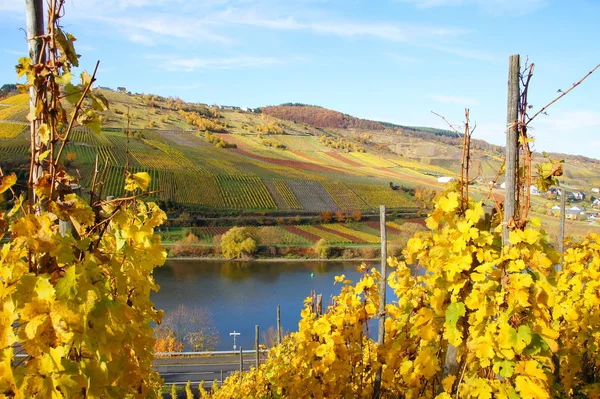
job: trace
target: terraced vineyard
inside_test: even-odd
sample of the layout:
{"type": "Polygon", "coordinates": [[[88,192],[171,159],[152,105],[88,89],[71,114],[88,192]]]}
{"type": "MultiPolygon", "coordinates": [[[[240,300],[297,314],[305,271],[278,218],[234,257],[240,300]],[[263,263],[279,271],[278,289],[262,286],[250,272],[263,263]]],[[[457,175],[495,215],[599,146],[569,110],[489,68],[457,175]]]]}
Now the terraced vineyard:
{"type": "Polygon", "coordinates": [[[177,171],[173,172],[174,182],[177,192],[177,201],[186,204],[192,204],[218,208],[223,206],[224,202],[218,182],[214,176],[201,175],[192,171],[177,171]]]}
{"type": "Polygon", "coordinates": [[[321,183],[312,181],[291,181],[291,180],[286,183],[302,206],[302,209],[310,211],[335,210],[340,210],[339,206],[338,206],[328,192],[325,189],[321,183]]]}
{"type": "Polygon", "coordinates": [[[15,123],[3,122],[0,121],[0,139],[10,139],[14,138],[24,131],[29,125],[19,123],[15,123]]]}
{"type": "Polygon", "coordinates": [[[329,193],[339,208],[344,211],[362,210],[368,208],[368,204],[362,199],[343,182],[338,182],[328,181],[322,183],[327,192],[329,193]]]}
{"type": "Polygon", "coordinates": [[[28,105],[29,103],[29,96],[28,92],[23,94],[17,94],[6,98],[2,100],[0,100],[0,104],[5,105],[28,105]]]}
{"type": "Polygon", "coordinates": [[[29,106],[24,104],[25,105],[20,105],[0,106],[0,120],[16,121],[25,123],[27,121],[26,117],[29,111],[29,106]]]}
{"type": "Polygon", "coordinates": [[[406,194],[396,190],[392,190],[388,187],[382,186],[373,186],[361,184],[350,184],[347,186],[354,192],[372,208],[376,208],[380,205],[385,205],[390,208],[401,208],[414,206],[413,204],[406,194]]]}
{"type": "Polygon", "coordinates": [[[321,227],[325,227],[338,234],[345,235],[349,237],[353,237],[356,241],[355,242],[367,243],[376,244],[380,242],[380,237],[376,235],[363,232],[352,229],[339,224],[326,224],[321,227]]]}
{"type": "Polygon", "coordinates": [[[302,206],[292,191],[287,185],[285,181],[279,180],[263,180],[266,187],[276,204],[278,209],[295,209],[299,210],[302,209],[302,206]]]}
{"type": "Polygon", "coordinates": [[[353,243],[353,240],[349,238],[342,235],[337,234],[334,232],[326,229],[322,229],[317,226],[298,226],[299,229],[308,233],[315,235],[331,244],[346,244],[353,243]]]}
{"type": "Polygon", "coordinates": [[[241,176],[219,175],[216,177],[225,205],[228,207],[236,209],[276,209],[275,203],[261,179],[257,177],[247,176],[241,176]]]}

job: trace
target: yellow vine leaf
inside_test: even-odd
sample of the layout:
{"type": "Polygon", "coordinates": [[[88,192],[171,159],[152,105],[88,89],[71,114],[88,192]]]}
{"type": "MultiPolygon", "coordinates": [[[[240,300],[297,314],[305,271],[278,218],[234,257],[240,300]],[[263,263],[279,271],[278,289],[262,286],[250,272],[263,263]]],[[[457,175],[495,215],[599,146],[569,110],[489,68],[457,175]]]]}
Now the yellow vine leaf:
{"type": "Polygon", "coordinates": [[[520,393],[521,397],[524,399],[549,399],[550,395],[545,387],[540,386],[534,381],[530,378],[525,376],[517,376],[515,384],[516,391],[520,393]]]}
{"type": "Polygon", "coordinates": [[[131,175],[131,173],[126,176],[125,191],[135,191],[137,188],[143,191],[147,190],[151,180],[150,175],[146,172],[139,172],[131,175]]]}
{"type": "Polygon", "coordinates": [[[440,198],[438,205],[444,212],[448,213],[453,211],[458,207],[459,203],[458,199],[459,199],[458,193],[454,192],[451,192],[445,197],[440,198]]]}
{"type": "Polygon", "coordinates": [[[6,191],[12,187],[17,181],[17,177],[15,173],[11,173],[10,175],[3,176],[0,181],[0,194],[4,193],[6,191]]]}

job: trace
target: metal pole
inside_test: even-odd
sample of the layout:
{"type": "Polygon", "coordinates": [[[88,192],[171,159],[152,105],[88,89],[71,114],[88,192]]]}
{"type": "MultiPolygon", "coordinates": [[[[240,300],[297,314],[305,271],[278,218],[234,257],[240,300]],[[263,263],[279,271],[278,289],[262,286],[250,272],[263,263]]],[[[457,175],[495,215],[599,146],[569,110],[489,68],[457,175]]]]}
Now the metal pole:
{"type": "Polygon", "coordinates": [[[277,343],[281,345],[282,339],[281,320],[280,313],[280,305],[277,305],[277,343]]]}
{"type": "Polygon", "coordinates": [[[520,93],[519,77],[520,71],[520,55],[511,55],[509,59],[508,93],[507,106],[507,123],[506,146],[505,183],[503,245],[508,247],[509,227],[513,220],[516,212],[517,197],[518,193],[517,191],[518,155],[518,131],[517,127],[518,117],[518,109],[520,93]]]}
{"type": "MultiPolygon", "coordinates": [[[[385,332],[385,311],[386,299],[387,277],[387,240],[386,217],[386,209],[385,205],[380,205],[380,229],[381,251],[381,257],[380,272],[381,276],[380,283],[380,295],[378,321],[378,346],[380,347],[384,344],[385,332]]],[[[379,398],[381,385],[382,369],[380,368],[377,372],[375,377],[373,397],[375,398],[379,398]]]]}
{"type": "Polygon", "coordinates": [[[255,325],[255,340],[256,360],[256,369],[260,368],[259,367],[259,353],[260,355],[259,348],[259,325],[255,325]]]}

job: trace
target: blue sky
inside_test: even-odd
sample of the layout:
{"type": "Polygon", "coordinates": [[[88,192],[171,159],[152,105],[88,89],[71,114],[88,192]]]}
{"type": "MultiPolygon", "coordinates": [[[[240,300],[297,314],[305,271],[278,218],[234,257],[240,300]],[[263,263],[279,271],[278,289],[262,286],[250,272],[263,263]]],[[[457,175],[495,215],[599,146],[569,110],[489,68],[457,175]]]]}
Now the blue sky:
{"type": "MultiPolygon", "coordinates": [[[[535,110],[553,98],[559,89],[565,90],[600,62],[600,0],[204,0],[67,0],[63,27],[79,39],[76,45],[84,68],[90,70],[97,59],[101,61],[99,85],[112,87],[123,86],[132,91],[179,97],[188,101],[255,107],[290,102],[315,104],[360,117],[411,125],[444,127],[444,122],[432,115],[431,110],[444,115],[455,124],[462,121],[465,106],[470,108],[472,120],[478,125],[474,136],[500,145],[504,143],[507,67],[508,55],[518,53],[537,64],[529,98],[535,110]]],[[[556,105],[533,124],[537,150],[563,152],[600,158],[600,70],[556,105]]],[[[14,65],[18,56],[27,53],[24,38],[24,1],[0,0],[0,83],[15,82],[14,65]]]]}

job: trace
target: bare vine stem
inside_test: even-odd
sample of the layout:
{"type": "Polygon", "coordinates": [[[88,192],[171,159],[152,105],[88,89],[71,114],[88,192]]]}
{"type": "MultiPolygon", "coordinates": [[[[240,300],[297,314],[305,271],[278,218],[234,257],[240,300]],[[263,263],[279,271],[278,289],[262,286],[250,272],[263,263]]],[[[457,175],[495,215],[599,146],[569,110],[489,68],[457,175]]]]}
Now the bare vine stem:
{"type": "Polygon", "coordinates": [[[598,64],[590,71],[577,82],[572,85],[569,89],[563,92],[558,96],[540,109],[538,112],[528,119],[526,123],[527,125],[535,119],[539,115],[556,102],[582,83],[586,79],[599,68],[600,68],[600,64],[598,64]]]}
{"type": "Polygon", "coordinates": [[[90,82],[86,86],[81,97],[77,103],[74,111],[69,122],[62,144],[59,150],[56,158],[57,162],[62,154],[67,143],[74,123],[83,104],[85,100],[87,95],[96,79],[95,79],[99,66],[100,61],[97,61],[90,82]]]}

